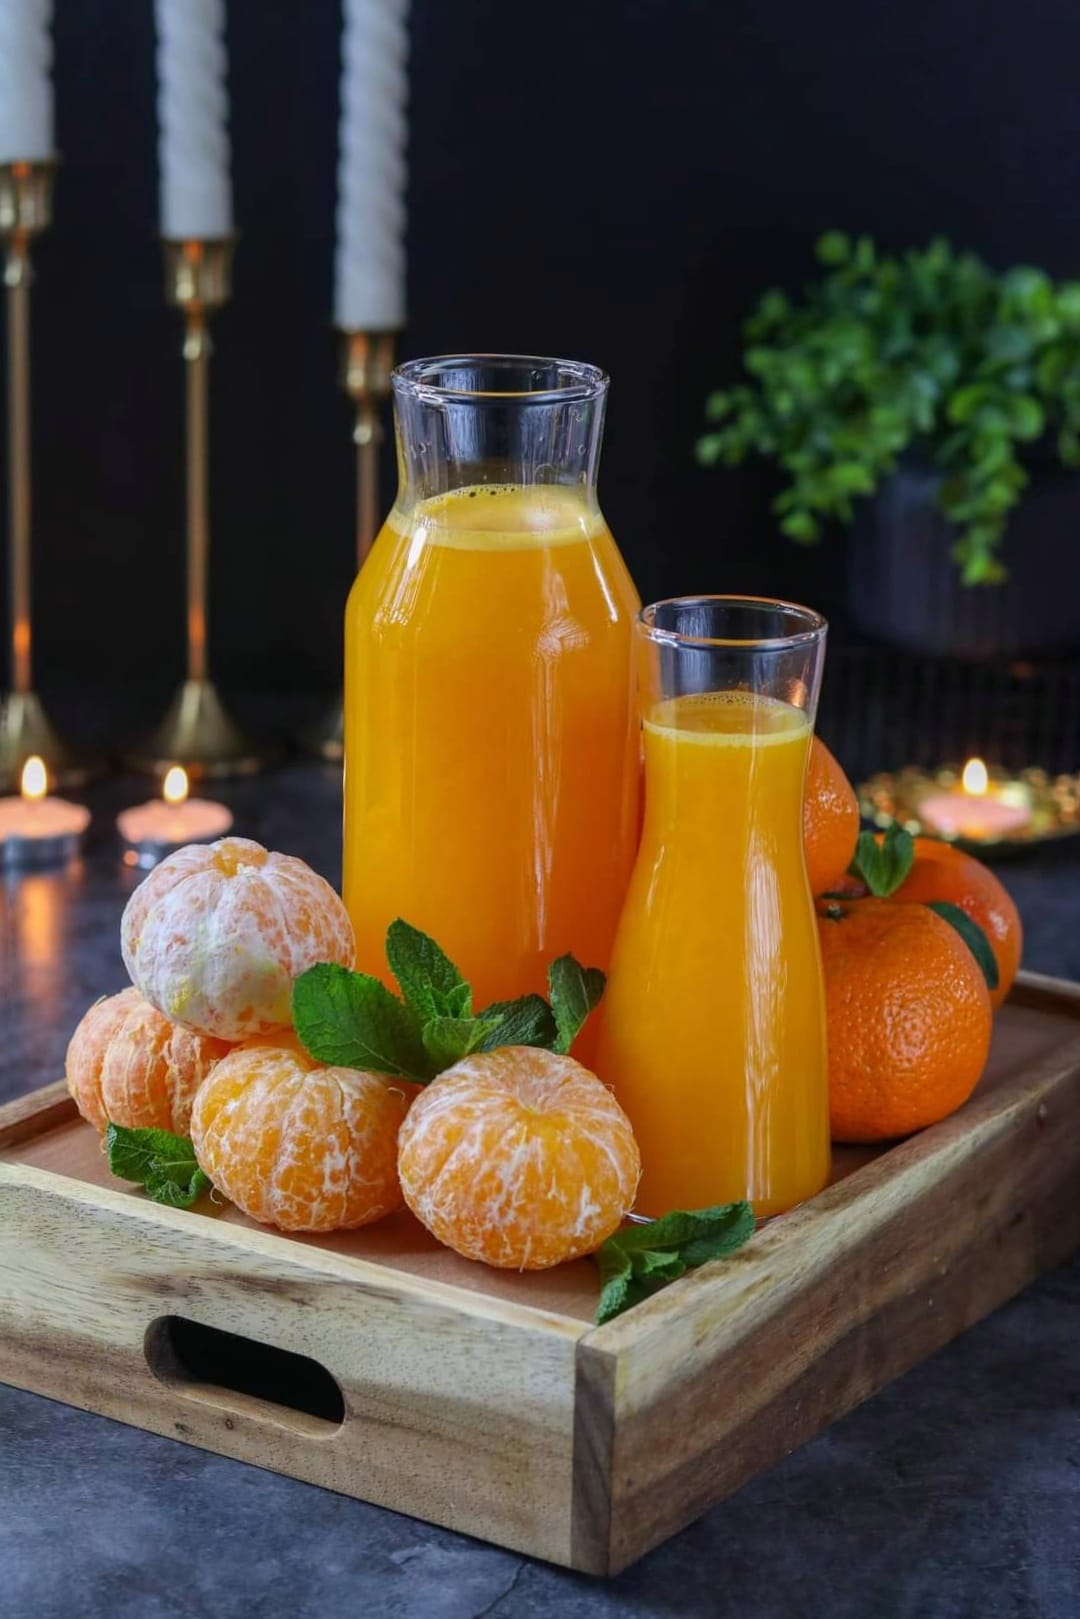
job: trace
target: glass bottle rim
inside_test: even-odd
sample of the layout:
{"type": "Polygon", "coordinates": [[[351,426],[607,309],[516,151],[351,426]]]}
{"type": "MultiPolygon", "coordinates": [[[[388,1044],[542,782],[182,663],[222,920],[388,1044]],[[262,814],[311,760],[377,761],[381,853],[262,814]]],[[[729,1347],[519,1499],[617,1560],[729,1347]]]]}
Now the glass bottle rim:
{"type": "Polygon", "coordinates": [[[644,606],[638,614],[638,627],[654,643],[673,647],[728,648],[751,650],[786,650],[820,641],[829,629],[826,618],[815,610],[781,598],[706,593],[664,599],[644,606]],[[657,614],[664,609],[688,609],[719,607],[733,609],[759,610],[785,614],[803,627],[781,636],[703,636],[660,627],[656,623],[657,614]]]}
{"type": "Polygon", "coordinates": [[[543,356],[495,353],[444,354],[411,360],[395,366],[391,376],[393,389],[430,404],[469,402],[531,404],[563,404],[600,398],[608,389],[609,377],[600,367],[584,362],[543,356]],[[554,387],[495,389],[465,388],[440,382],[438,377],[450,371],[468,371],[471,367],[479,371],[546,369],[555,372],[559,383],[554,387]]]}

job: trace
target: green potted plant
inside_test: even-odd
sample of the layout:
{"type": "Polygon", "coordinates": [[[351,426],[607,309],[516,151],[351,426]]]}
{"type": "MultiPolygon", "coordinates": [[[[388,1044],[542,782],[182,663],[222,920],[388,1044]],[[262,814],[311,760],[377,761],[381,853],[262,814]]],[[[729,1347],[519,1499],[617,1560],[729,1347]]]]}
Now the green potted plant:
{"type": "Polygon", "coordinates": [[[1080,641],[1080,605],[1071,584],[1080,516],[1080,481],[1070,471],[1080,465],[1080,282],[1055,283],[1039,269],[1021,266],[998,274],[972,254],[956,254],[945,239],[894,257],[880,255],[872,240],[830,231],[816,245],[824,273],[795,301],[776,289],[765,294],[746,326],[745,381],[710,397],[707,408],[712,428],[697,444],[704,464],[735,466],[753,453],[776,461],[787,479],[774,504],[782,530],[798,543],[814,544],[830,524],[853,525],[849,570],[849,606],[860,629],[921,651],[975,654],[1044,650],[1080,641]]]}

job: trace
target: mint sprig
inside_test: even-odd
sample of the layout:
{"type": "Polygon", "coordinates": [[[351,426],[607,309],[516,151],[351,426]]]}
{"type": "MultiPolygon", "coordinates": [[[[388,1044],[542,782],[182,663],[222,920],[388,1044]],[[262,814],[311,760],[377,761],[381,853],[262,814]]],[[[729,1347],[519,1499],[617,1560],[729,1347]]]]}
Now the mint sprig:
{"type": "Polygon", "coordinates": [[[497,1026],[497,1020],[483,1017],[463,1017],[444,1016],[432,1018],[423,1026],[422,1039],[425,1050],[437,1074],[476,1051],[486,1049],[485,1043],[497,1026]]]}
{"type": "Polygon", "coordinates": [[[153,1201],[177,1208],[188,1208],[211,1189],[211,1182],[198,1165],[191,1141],[161,1129],[131,1129],[109,1122],[106,1134],[106,1146],[110,1171],[117,1177],[142,1186],[153,1201]]]}
{"type": "Polygon", "coordinates": [[[479,1049],[487,1051],[508,1045],[531,1046],[555,1050],[558,1037],[557,1029],[551,1005],[539,995],[531,994],[509,1002],[493,1003],[483,1010],[480,1017],[490,1025],[490,1029],[479,1049]]]}
{"type": "Polygon", "coordinates": [[[292,999],[294,1028],[302,1044],[316,1060],[330,1065],[369,1071],[425,1083],[437,1072],[424,1045],[422,1026],[414,1008],[399,999],[376,978],[330,963],[317,963],[294,981],[292,999]]]}
{"type": "Polygon", "coordinates": [[[400,918],[391,923],[387,931],[385,946],[387,960],[405,1001],[423,1021],[438,1018],[470,1018],[473,1010],[471,989],[458,969],[434,940],[400,918]]]}
{"type": "Polygon", "coordinates": [[[691,1211],[673,1211],[654,1221],[626,1226],[609,1238],[593,1256],[601,1274],[601,1294],[595,1318],[597,1326],[606,1323],[692,1269],[735,1251],[749,1240],[755,1230],[755,1217],[750,1203],[743,1201],[691,1211]]]}
{"type": "Polygon", "coordinates": [[[364,1069],[424,1084],[468,1055],[508,1045],[527,1045],[566,1053],[603,991],[605,980],[599,969],[583,967],[569,954],[553,963],[549,975],[551,1003],[535,994],[492,1004],[474,1015],[472,989],[456,966],[432,938],[399,918],[387,929],[386,958],[402,993],[399,998],[377,978],[332,964],[317,964],[295,980],[292,997],[293,1025],[302,1044],[316,1060],[333,1065],[364,1069]]]}

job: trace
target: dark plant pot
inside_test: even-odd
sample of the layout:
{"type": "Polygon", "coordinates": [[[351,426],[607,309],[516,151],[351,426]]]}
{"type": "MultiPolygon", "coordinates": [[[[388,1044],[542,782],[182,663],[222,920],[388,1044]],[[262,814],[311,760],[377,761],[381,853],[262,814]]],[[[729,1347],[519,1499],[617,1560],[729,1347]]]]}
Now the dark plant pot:
{"type": "Polygon", "coordinates": [[[934,504],[940,474],[918,466],[901,466],[872,501],[863,502],[849,543],[848,606],[855,625],[869,636],[915,652],[975,658],[1060,653],[1080,646],[1080,476],[1064,471],[1056,464],[1033,466],[1031,480],[1011,518],[1003,558],[1010,575],[1002,585],[965,587],[950,554],[956,531],[934,504]]]}

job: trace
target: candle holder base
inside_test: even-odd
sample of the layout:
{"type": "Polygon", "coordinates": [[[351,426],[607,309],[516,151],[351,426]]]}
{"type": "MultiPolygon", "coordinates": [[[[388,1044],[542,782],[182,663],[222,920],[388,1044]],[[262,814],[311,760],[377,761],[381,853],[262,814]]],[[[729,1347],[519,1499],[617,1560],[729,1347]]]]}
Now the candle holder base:
{"type": "MultiPolygon", "coordinates": [[[[1029,850],[1035,845],[1080,836],[1080,775],[1053,775],[1034,767],[1013,774],[991,769],[990,782],[1005,793],[1010,803],[1024,805],[1029,817],[1025,825],[993,838],[975,839],[961,835],[944,839],[985,861],[1029,850]]],[[[941,837],[940,833],[922,819],[921,808],[926,799],[938,793],[957,791],[961,778],[960,766],[944,766],[935,771],[914,767],[878,774],[856,788],[862,816],[875,827],[885,829],[895,821],[917,836],[941,837]]]]}
{"type": "Polygon", "coordinates": [[[332,763],[342,763],[344,756],[344,710],[343,697],[339,696],[318,722],[309,727],[298,739],[305,751],[332,763]]]}
{"type": "Polygon", "coordinates": [[[0,694],[0,793],[18,792],[23,767],[28,757],[39,756],[45,764],[50,786],[66,789],[81,787],[101,770],[92,762],[81,757],[60,738],[48,717],[37,694],[31,691],[0,694]]]}
{"type": "Polygon", "coordinates": [[[253,742],[227,714],[212,680],[189,678],[181,685],[157,731],[146,742],[129,753],[126,761],[133,769],[152,776],[160,776],[172,765],[182,765],[192,780],[256,774],[276,757],[277,749],[253,742]]]}

